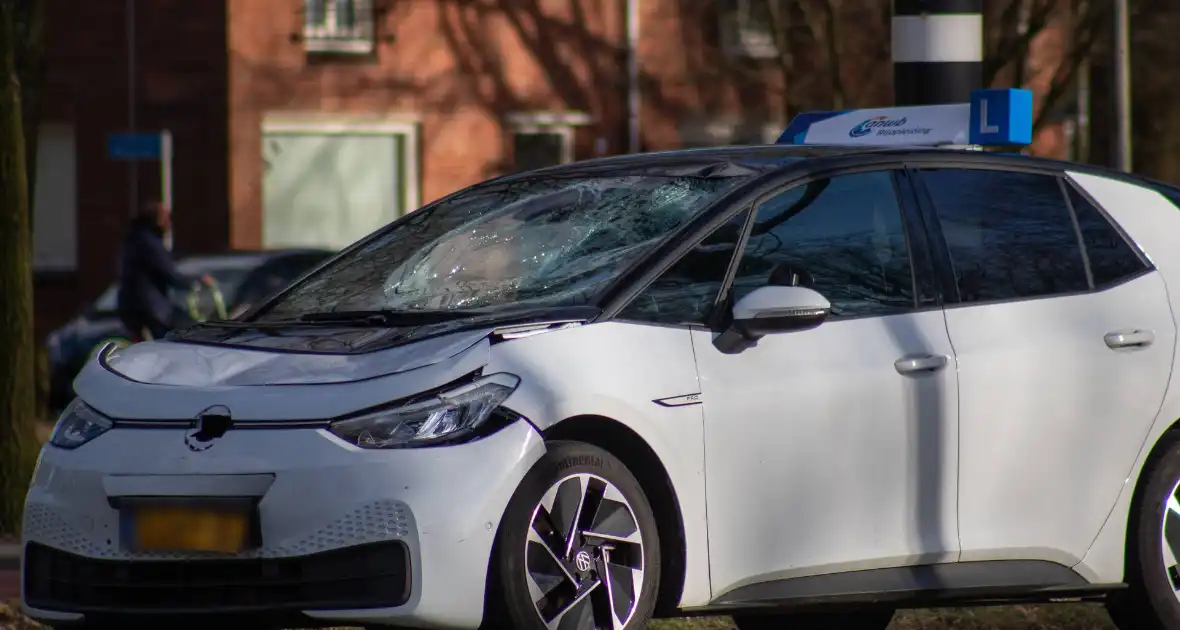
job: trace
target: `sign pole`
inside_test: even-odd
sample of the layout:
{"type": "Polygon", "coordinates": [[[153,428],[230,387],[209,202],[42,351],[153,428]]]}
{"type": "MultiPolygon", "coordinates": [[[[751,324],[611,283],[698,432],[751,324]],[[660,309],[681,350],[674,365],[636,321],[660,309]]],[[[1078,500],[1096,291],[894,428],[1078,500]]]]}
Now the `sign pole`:
{"type": "Polygon", "coordinates": [[[893,84],[895,104],[900,106],[933,105],[968,102],[973,91],[982,88],[983,24],[983,0],[893,0],[892,35],[893,84]]]}
{"type": "Polygon", "coordinates": [[[168,129],[162,130],[159,137],[160,149],[161,200],[169,209],[173,209],[173,148],[172,135],[168,129]]]}
{"type": "Polygon", "coordinates": [[[1115,0],[1115,63],[1116,117],[1116,167],[1125,172],[1132,172],[1132,142],[1131,71],[1130,63],[1129,12],[1127,0],[1115,0]]]}

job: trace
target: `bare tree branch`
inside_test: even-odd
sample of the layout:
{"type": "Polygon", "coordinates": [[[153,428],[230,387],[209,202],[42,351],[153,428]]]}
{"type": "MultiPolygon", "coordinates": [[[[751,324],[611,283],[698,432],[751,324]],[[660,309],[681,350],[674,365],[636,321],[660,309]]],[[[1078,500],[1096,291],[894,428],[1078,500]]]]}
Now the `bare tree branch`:
{"type": "Polygon", "coordinates": [[[983,81],[984,85],[993,85],[1001,71],[1015,64],[1017,78],[1013,83],[1017,87],[1023,85],[1023,70],[1026,66],[1031,42],[1044,31],[1053,15],[1059,8],[1059,0],[1007,0],[1007,3],[998,15],[997,28],[988,30],[995,34],[994,49],[984,58],[983,81]]]}
{"type": "Polygon", "coordinates": [[[1069,53],[1063,61],[1057,65],[1048,90],[1041,102],[1041,108],[1034,122],[1034,131],[1042,128],[1048,121],[1060,100],[1066,96],[1076,77],[1079,68],[1090,56],[1096,42],[1102,33],[1110,13],[1110,3],[1096,2],[1087,4],[1083,13],[1073,17],[1070,30],[1073,35],[1073,41],[1069,53]]]}

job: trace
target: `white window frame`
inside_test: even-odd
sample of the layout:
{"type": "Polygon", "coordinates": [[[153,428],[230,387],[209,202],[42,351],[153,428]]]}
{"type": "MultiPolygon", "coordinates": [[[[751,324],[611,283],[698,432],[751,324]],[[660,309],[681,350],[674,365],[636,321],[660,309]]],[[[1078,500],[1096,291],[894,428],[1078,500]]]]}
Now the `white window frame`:
{"type": "Polygon", "coordinates": [[[422,207],[422,195],[420,177],[420,121],[415,117],[407,117],[379,120],[316,116],[306,118],[292,117],[279,114],[264,116],[261,132],[263,139],[269,134],[346,135],[383,135],[392,137],[400,135],[404,137],[404,155],[398,158],[406,160],[403,169],[404,182],[402,204],[406,215],[422,207]]]}
{"type": "Polygon", "coordinates": [[[719,21],[721,28],[721,41],[724,52],[731,56],[739,56],[757,59],[773,59],[780,56],[775,42],[773,31],[767,26],[758,26],[752,23],[751,15],[753,10],[752,2],[767,1],[772,0],[730,0],[733,5],[723,4],[725,13],[719,21]]]}
{"type": "Polygon", "coordinates": [[[508,115],[507,120],[511,127],[512,136],[521,135],[546,134],[559,135],[562,139],[562,152],[561,163],[566,164],[574,161],[575,138],[574,136],[575,128],[592,124],[593,120],[590,115],[580,112],[516,112],[508,115]]]}
{"type": "Polygon", "coordinates": [[[77,126],[70,123],[44,122],[38,128],[37,149],[32,211],[30,215],[32,222],[31,265],[33,272],[76,272],[79,267],[78,161],[77,126]],[[42,242],[38,235],[48,233],[59,237],[46,244],[53,249],[45,250],[38,247],[42,242]],[[67,146],[50,146],[50,138],[68,138],[67,146]],[[59,155],[61,162],[51,161],[51,151],[62,150],[67,152],[59,155]],[[65,216],[54,216],[54,209],[65,209],[65,216]]]}
{"type": "Polygon", "coordinates": [[[372,0],[350,0],[357,24],[350,29],[337,25],[337,0],[304,0],[304,19],[303,38],[306,51],[316,53],[338,53],[367,54],[374,50],[374,13],[372,0]],[[309,13],[306,8],[313,3],[320,5],[325,19],[323,25],[315,25],[308,22],[309,13]]]}

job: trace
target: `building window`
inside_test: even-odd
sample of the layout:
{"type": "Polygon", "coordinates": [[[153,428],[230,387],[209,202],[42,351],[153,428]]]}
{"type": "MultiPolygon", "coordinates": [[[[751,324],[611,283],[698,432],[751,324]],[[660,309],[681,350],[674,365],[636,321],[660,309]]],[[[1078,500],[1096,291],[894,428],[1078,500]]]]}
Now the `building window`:
{"type": "Polygon", "coordinates": [[[262,246],[266,248],[305,247],[341,249],[420,206],[419,125],[414,119],[382,120],[278,114],[266,117],[263,123],[261,148],[263,208],[262,246]]]}
{"type": "Polygon", "coordinates": [[[772,9],[781,4],[781,0],[725,0],[719,4],[722,14],[719,21],[721,28],[721,41],[723,49],[727,55],[763,59],[777,58],[779,54],[776,44],[772,21],[777,12],[772,9]]]}
{"type": "Polygon", "coordinates": [[[549,131],[538,129],[516,129],[513,135],[514,170],[519,171],[525,171],[570,162],[569,155],[571,151],[571,140],[568,133],[569,129],[562,129],[549,131]]]}
{"type": "Polygon", "coordinates": [[[37,147],[34,200],[34,210],[32,218],[33,240],[33,267],[34,271],[63,272],[75,271],[77,267],[77,178],[75,130],[71,124],[43,124],[40,128],[37,147]]]}
{"type": "Polygon", "coordinates": [[[590,118],[583,114],[561,114],[537,113],[535,114],[516,114],[508,116],[512,134],[512,166],[514,171],[519,172],[572,162],[575,158],[574,143],[575,128],[589,124],[590,118]]]}
{"type": "Polygon", "coordinates": [[[681,121],[680,130],[682,148],[692,148],[724,146],[774,144],[786,126],[778,122],[760,123],[737,120],[711,120],[695,117],[681,121]]]}
{"type": "Polygon", "coordinates": [[[370,53],[373,49],[374,41],[372,0],[305,0],[305,16],[304,35],[305,47],[308,52],[327,53],[370,53]]]}

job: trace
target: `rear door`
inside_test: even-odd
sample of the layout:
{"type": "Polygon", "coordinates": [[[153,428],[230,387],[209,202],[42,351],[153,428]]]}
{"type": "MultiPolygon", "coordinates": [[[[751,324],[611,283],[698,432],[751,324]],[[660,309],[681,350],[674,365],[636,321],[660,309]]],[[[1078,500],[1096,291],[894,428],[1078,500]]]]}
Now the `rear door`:
{"type": "Polygon", "coordinates": [[[1042,559],[1070,566],[1080,561],[1106,519],[1159,408],[1166,389],[1173,359],[1174,327],[1163,280],[1090,198],[1058,173],[952,168],[915,170],[944,271],[948,292],[946,323],[957,359],[960,401],[959,518],[962,560],[1042,559]]]}

